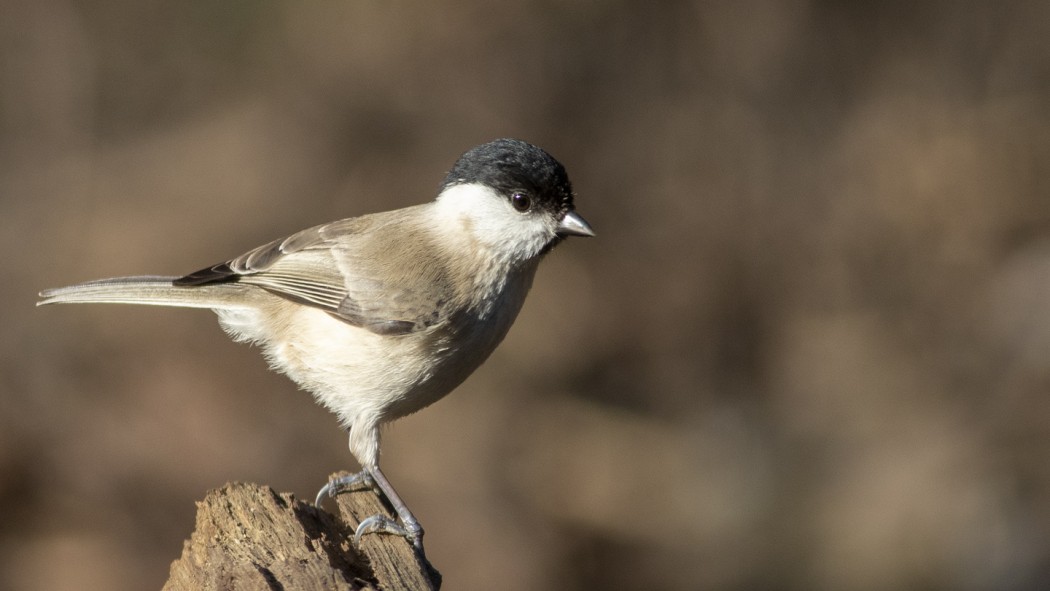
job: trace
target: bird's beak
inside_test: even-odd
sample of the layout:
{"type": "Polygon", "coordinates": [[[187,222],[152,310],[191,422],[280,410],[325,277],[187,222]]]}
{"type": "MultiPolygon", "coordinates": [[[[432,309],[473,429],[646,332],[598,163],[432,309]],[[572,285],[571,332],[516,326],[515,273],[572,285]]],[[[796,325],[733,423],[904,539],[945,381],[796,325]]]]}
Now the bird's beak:
{"type": "Polygon", "coordinates": [[[557,235],[563,237],[571,236],[594,237],[595,234],[586,221],[574,211],[569,211],[562,219],[556,229],[557,235]]]}

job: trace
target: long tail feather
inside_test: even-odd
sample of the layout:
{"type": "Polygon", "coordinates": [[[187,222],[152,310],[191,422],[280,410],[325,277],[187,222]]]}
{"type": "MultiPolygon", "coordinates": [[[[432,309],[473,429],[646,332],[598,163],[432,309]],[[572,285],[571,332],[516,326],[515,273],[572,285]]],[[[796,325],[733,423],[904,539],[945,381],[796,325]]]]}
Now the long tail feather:
{"type": "Polygon", "coordinates": [[[243,296],[247,287],[233,283],[197,286],[176,286],[172,283],[178,277],[156,276],[133,276],[96,280],[70,286],[45,290],[39,294],[42,299],[37,305],[76,303],[115,303],[222,309],[231,309],[249,307],[243,296]]]}

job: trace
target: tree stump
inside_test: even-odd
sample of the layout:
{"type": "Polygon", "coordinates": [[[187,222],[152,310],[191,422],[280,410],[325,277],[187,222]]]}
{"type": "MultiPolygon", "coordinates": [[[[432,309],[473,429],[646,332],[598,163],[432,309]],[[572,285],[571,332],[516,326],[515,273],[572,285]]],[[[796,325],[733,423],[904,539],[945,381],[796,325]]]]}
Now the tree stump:
{"type": "Polygon", "coordinates": [[[335,516],[288,493],[279,493],[268,487],[251,484],[232,483],[211,492],[198,505],[195,531],[185,543],[182,556],[172,564],[165,591],[202,590],[237,590],[318,589],[350,590],[369,589],[390,590],[405,589],[438,590],[441,576],[404,537],[382,534],[370,534],[362,537],[360,548],[354,548],[353,533],[361,519],[380,513],[393,517],[391,510],[375,492],[370,490],[345,493],[336,498],[340,516],[335,516]]]}

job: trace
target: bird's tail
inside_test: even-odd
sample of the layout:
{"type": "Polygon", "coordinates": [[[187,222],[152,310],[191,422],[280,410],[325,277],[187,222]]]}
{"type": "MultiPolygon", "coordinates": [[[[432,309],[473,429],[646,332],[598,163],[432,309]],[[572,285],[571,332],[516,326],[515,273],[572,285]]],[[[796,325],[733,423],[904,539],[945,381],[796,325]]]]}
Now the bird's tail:
{"type": "Polygon", "coordinates": [[[75,303],[114,303],[221,309],[234,309],[248,307],[244,292],[247,286],[235,283],[195,286],[177,286],[172,283],[178,277],[158,276],[133,276],[96,280],[65,287],[44,290],[38,295],[42,298],[36,305],[75,303]]]}

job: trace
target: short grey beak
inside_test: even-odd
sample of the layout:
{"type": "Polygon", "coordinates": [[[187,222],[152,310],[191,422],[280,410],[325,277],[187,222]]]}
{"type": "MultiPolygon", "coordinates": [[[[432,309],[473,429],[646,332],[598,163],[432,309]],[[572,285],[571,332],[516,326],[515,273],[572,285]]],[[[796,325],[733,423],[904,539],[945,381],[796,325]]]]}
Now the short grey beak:
{"type": "Polygon", "coordinates": [[[569,211],[560,222],[556,230],[557,235],[564,237],[571,236],[594,237],[595,234],[586,221],[574,211],[569,211]]]}

